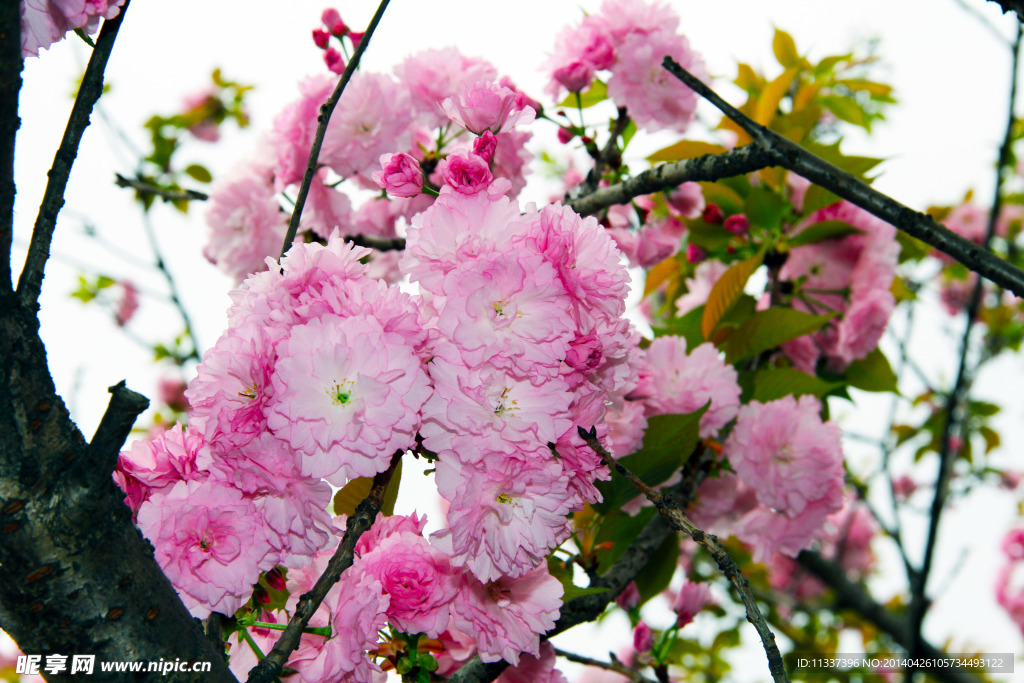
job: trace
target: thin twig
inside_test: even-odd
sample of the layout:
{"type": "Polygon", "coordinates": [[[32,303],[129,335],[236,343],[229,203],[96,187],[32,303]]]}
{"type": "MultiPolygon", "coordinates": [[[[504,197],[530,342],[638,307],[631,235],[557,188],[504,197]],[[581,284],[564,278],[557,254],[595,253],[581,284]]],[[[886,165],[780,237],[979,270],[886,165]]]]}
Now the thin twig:
{"type": "Polygon", "coordinates": [[[16,134],[20,124],[18,113],[19,95],[22,83],[23,58],[21,51],[21,3],[9,2],[0,6],[0,289],[7,292],[11,291],[12,283],[11,263],[15,194],[14,158],[16,134]]]}
{"type": "Polygon", "coordinates": [[[983,14],[980,11],[963,0],[954,0],[954,3],[959,6],[961,10],[970,15],[982,25],[987,30],[1008,48],[1012,47],[1012,41],[1008,40],[992,22],[983,14]]]}
{"type": "Polygon", "coordinates": [[[130,188],[141,194],[146,194],[158,196],[165,201],[178,201],[182,200],[189,201],[193,200],[204,201],[209,199],[209,195],[199,191],[188,189],[174,191],[158,187],[140,180],[128,178],[116,172],[115,184],[120,187],[125,188],[130,188]]]}
{"type": "Polygon", "coordinates": [[[600,443],[593,427],[590,432],[579,426],[578,434],[601,458],[604,463],[614,469],[647,497],[657,508],[660,514],[667,518],[673,527],[686,533],[712,556],[723,573],[736,589],[746,609],[746,618],[756,629],[767,657],[772,678],[776,683],[789,680],[773,633],[767,624],[750,591],[748,584],[735,562],[714,536],[707,534],[690,520],[674,502],[667,500],[637,477],[618,461],[600,443]]]}
{"type": "Polygon", "coordinates": [[[336,551],[329,561],[327,567],[311,590],[301,596],[290,621],[271,651],[249,672],[248,683],[270,683],[280,676],[288,657],[298,646],[304,630],[332,587],[339,581],[341,574],[353,564],[355,545],[364,532],[372,526],[383,503],[384,494],[404,451],[396,451],[388,469],[374,477],[371,491],[347,520],[345,533],[336,551]]]}
{"type": "Polygon", "coordinates": [[[386,238],[357,234],[353,235],[346,235],[344,239],[356,245],[374,249],[381,252],[392,251],[400,251],[405,249],[405,240],[402,238],[386,238]]]}
{"type": "MultiPolygon", "coordinates": [[[[911,631],[914,638],[913,656],[918,656],[922,641],[922,626],[927,609],[926,588],[932,565],[941,517],[946,504],[953,467],[957,455],[950,446],[955,425],[963,432],[964,417],[960,414],[970,388],[972,371],[968,367],[971,333],[979,312],[984,291],[984,282],[977,277],[966,308],[966,320],[961,342],[958,366],[955,382],[944,407],[945,416],[939,442],[939,468],[930,513],[927,537],[920,571],[911,586],[911,631]]],[[[1003,203],[1002,192],[1011,158],[1014,128],[1016,123],[1015,108],[1021,44],[1024,39],[1024,26],[1018,24],[1017,33],[1013,46],[1007,127],[998,155],[995,189],[983,246],[986,250],[994,235],[1003,203]]]]}
{"type": "Polygon", "coordinates": [[[980,246],[946,228],[927,215],[909,208],[778,134],[755,122],[724,100],[705,84],[667,56],[662,65],[689,87],[708,100],[751,136],[753,143],[744,147],[754,147],[764,152],[768,158],[766,166],[779,166],[790,170],[889,223],[895,227],[945,253],[966,266],[971,270],[1024,298],[1024,272],[980,246]]]}
{"type": "Polygon", "coordinates": [[[64,194],[73,164],[77,156],[79,145],[85,130],[89,124],[91,112],[103,89],[104,72],[119,29],[129,4],[126,0],[116,18],[105,20],[88,63],[61,142],[48,175],[48,181],[33,231],[26,262],[19,278],[17,292],[21,305],[29,309],[37,309],[44,271],[56,225],[57,216],[64,203],[64,194]]]}
{"type": "Polygon", "coordinates": [[[595,667],[617,673],[629,679],[635,683],[655,683],[652,680],[645,677],[637,670],[627,666],[616,660],[605,662],[555,648],[555,654],[568,660],[577,663],[595,667]]]}
{"type": "Polygon", "coordinates": [[[316,171],[318,159],[331,116],[341,96],[358,65],[363,54],[390,0],[382,0],[377,10],[344,70],[336,88],[326,102],[321,106],[317,129],[313,141],[308,162],[291,217],[281,252],[282,257],[290,248],[296,236],[304,205],[316,171]]]}
{"type": "Polygon", "coordinates": [[[191,353],[186,358],[190,357],[199,362],[202,358],[202,350],[189,314],[180,297],[174,277],[167,267],[148,212],[142,211],[142,221],[144,230],[155,260],[154,265],[166,281],[171,302],[178,312],[185,327],[185,333],[188,337],[192,346],[191,353]]]}

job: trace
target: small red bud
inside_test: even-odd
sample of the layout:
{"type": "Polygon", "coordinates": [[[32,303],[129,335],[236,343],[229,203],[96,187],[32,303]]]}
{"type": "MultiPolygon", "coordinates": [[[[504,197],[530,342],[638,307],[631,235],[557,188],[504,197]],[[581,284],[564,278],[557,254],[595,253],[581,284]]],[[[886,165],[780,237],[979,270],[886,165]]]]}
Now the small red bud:
{"type": "Polygon", "coordinates": [[[336,74],[340,74],[344,71],[345,65],[344,61],[340,53],[335,48],[328,48],[324,53],[324,60],[329,70],[336,74]]]}
{"type": "Polygon", "coordinates": [[[736,214],[724,220],[724,228],[732,234],[740,236],[746,234],[749,230],[750,225],[748,219],[745,214],[736,214]]]}
{"type": "Polygon", "coordinates": [[[286,581],[284,576],[279,567],[275,567],[266,573],[266,580],[268,585],[273,589],[278,591],[282,591],[286,589],[286,581]]]}
{"type": "Polygon", "coordinates": [[[703,211],[702,217],[705,222],[711,224],[721,224],[724,219],[724,212],[716,205],[712,204],[708,204],[703,211]]]}
{"type": "Polygon", "coordinates": [[[686,255],[687,259],[690,263],[698,263],[704,260],[707,254],[704,249],[692,243],[687,245],[687,251],[686,255]]]}
{"type": "Polygon", "coordinates": [[[560,127],[557,133],[557,137],[558,141],[562,144],[566,144],[572,140],[575,136],[573,130],[567,127],[560,127]]]}
{"type": "Polygon", "coordinates": [[[312,31],[313,40],[317,47],[321,49],[326,49],[328,45],[331,35],[327,31],[317,28],[312,31]]]}
{"type": "Polygon", "coordinates": [[[258,603],[263,604],[268,604],[271,600],[269,593],[266,588],[259,584],[254,585],[254,595],[258,603]]]}
{"type": "Polygon", "coordinates": [[[357,32],[349,30],[347,34],[352,43],[354,47],[357,47],[365,34],[365,32],[357,32]]]}

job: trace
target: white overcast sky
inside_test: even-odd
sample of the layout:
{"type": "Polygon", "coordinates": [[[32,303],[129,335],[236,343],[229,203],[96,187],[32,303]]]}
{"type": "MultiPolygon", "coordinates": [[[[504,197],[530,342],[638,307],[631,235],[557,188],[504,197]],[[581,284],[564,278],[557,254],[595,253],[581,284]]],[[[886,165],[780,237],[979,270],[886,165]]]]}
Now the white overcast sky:
{"type": "MultiPolygon", "coordinates": [[[[130,385],[152,395],[156,375],[146,353],[124,340],[101,312],[70,301],[79,262],[115,276],[135,278],[145,288],[161,291],[162,282],[81,236],[85,222],[122,249],[148,258],[138,214],[127,193],[112,186],[113,172],[131,173],[133,164],[113,130],[143,144],[143,122],[154,113],[173,113],[184,95],[205,85],[213,67],[220,67],[226,77],[258,86],[249,101],[254,125],[243,134],[228,133],[219,148],[189,147],[182,159],[202,159],[216,174],[228,169],[251,148],[256,133],[269,127],[275,114],[296,95],[298,78],[322,71],[320,54],[308,38],[327,2],[204,1],[150,2],[133,0],[106,73],[113,90],[102,99],[109,126],[96,115],[72,175],[43,291],[43,331],[55,380],[88,437],[106,406],[106,387],[126,377],[130,385]]],[[[792,33],[801,52],[814,59],[844,52],[870,38],[880,39],[879,79],[894,84],[900,103],[873,137],[850,137],[846,151],[888,158],[875,186],[913,207],[955,203],[972,187],[986,203],[993,185],[992,163],[1005,126],[1009,71],[1009,48],[954,0],[823,2],[816,0],[736,0],[729,2],[675,0],[683,31],[704,58],[720,92],[737,102],[738,92],[728,85],[738,60],[777,74],[770,47],[774,26],[792,33]]],[[[476,0],[393,0],[365,57],[364,68],[384,71],[419,49],[455,45],[468,55],[484,57],[540,100],[547,78],[539,70],[559,28],[599,8],[599,1],[532,0],[504,3],[476,0]]],[[[938,644],[953,636],[956,645],[990,652],[1021,651],[1018,631],[994,605],[991,593],[995,544],[1012,522],[1013,500],[1004,496],[977,511],[970,500],[962,505],[963,530],[971,539],[963,571],[937,607],[928,636],[938,644]]],[[[25,64],[17,154],[16,243],[26,243],[50,165],[71,104],[69,93],[87,58],[87,50],[73,37],[25,64]]],[[[187,221],[162,208],[154,212],[154,221],[170,265],[179,280],[203,345],[209,348],[223,329],[229,282],[198,256],[205,236],[199,206],[187,221]]],[[[136,329],[153,339],[178,325],[165,308],[144,301],[136,329]]],[[[1020,360],[1003,363],[991,384],[994,397],[1012,401],[1008,422],[1021,422],[1020,398],[1006,392],[1007,377],[1020,378],[1020,360]]],[[[369,0],[343,0],[335,5],[351,27],[364,27],[377,4],[369,0]]],[[[991,2],[964,0],[1009,38],[1017,23],[991,2]]],[[[929,368],[936,380],[948,381],[954,371],[951,357],[937,357],[929,368]]],[[[957,563],[964,546],[946,548],[937,576],[957,563]]],[[[961,328],[936,317],[938,336],[961,328]]],[[[596,657],[618,645],[604,641],[589,649],[596,657]]],[[[754,655],[752,681],[763,677],[763,660],[754,655]]],[[[702,115],[711,120],[717,114],[702,104],[702,115]]],[[[24,251],[16,245],[15,271],[24,251]]],[[[1008,450],[1018,455],[1019,439],[1008,450]]]]}

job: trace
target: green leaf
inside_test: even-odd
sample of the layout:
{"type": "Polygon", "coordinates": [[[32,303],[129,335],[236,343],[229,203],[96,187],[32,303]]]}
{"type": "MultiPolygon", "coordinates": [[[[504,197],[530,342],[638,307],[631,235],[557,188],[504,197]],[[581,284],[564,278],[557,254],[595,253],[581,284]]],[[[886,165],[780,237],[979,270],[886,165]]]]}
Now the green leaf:
{"type": "Polygon", "coordinates": [[[686,221],[687,227],[687,242],[701,247],[710,252],[716,252],[724,250],[734,238],[732,234],[725,230],[723,225],[706,223],[702,218],[686,221]]]}
{"type": "Polygon", "coordinates": [[[757,100],[752,118],[758,123],[765,126],[769,126],[778,108],[780,103],[792,84],[798,72],[797,67],[789,67],[778,77],[766,86],[757,100]]]}
{"type": "Polygon", "coordinates": [[[823,95],[819,97],[819,102],[839,119],[861,127],[868,128],[868,118],[864,110],[858,102],[852,98],[836,95],[823,95]]]}
{"type": "Polygon", "coordinates": [[[897,231],[896,239],[900,246],[899,263],[903,263],[907,261],[920,261],[926,257],[931,253],[931,247],[923,241],[909,235],[902,231],[897,231]]]}
{"type": "Polygon", "coordinates": [[[998,413],[1001,409],[999,405],[990,402],[980,401],[970,401],[968,404],[968,411],[972,416],[990,417],[998,413]]]}
{"type": "Polygon", "coordinates": [[[802,211],[803,215],[809,215],[821,208],[838,202],[840,198],[830,191],[820,186],[812,184],[808,189],[804,196],[802,211]]]}
{"type": "Polygon", "coordinates": [[[726,148],[720,145],[694,140],[682,140],[657,151],[646,158],[652,163],[661,162],[672,162],[680,160],[694,158],[710,154],[718,154],[726,152],[726,148]]]}
{"type": "Polygon", "coordinates": [[[734,264],[721,276],[712,288],[705,306],[701,324],[701,330],[704,338],[709,338],[717,325],[726,312],[739,298],[743,293],[744,288],[751,275],[763,264],[763,253],[759,253],[754,257],[734,264]]]}
{"type": "Polygon", "coordinates": [[[839,220],[829,220],[810,225],[788,241],[791,247],[798,247],[813,244],[830,239],[835,239],[852,234],[864,232],[847,223],[839,220]]]}
{"type": "Polygon", "coordinates": [[[791,395],[795,397],[809,394],[819,398],[843,385],[837,382],[829,382],[796,369],[780,367],[768,367],[758,372],[754,377],[754,388],[751,399],[764,403],[791,395]]]}
{"type": "Polygon", "coordinates": [[[783,217],[790,211],[791,207],[790,203],[775,192],[763,187],[752,188],[752,190],[745,200],[744,211],[751,224],[769,230],[775,230],[781,225],[783,217]]]}
{"type": "MultiPolygon", "coordinates": [[[[582,108],[588,108],[597,104],[607,99],[607,89],[605,85],[601,80],[596,79],[587,91],[580,94],[580,101],[579,106],[582,108]]],[[[577,95],[569,92],[568,96],[556,105],[558,107],[566,107],[577,108],[577,95]]]]}
{"type": "Polygon", "coordinates": [[[985,426],[981,426],[978,430],[985,442],[986,446],[985,453],[989,453],[1001,444],[1001,437],[996,431],[989,427],[985,426]]]}
{"type": "MultiPolygon", "coordinates": [[[[355,513],[356,508],[369,494],[372,488],[373,477],[360,477],[350,481],[335,494],[333,501],[334,515],[346,515],[350,516],[355,513]]],[[[381,512],[387,517],[393,514],[401,479],[402,464],[400,460],[385,491],[381,512]]]]}
{"type": "Polygon", "coordinates": [[[622,150],[624,151],[637,132],[636,121],[630,120],[621,135],[622,141],[622,150]]]}
{"type": "MultiPolygon", "coordinates": [[[[682,415],[660,415],[649,418],[641,449],[634,454],[618,459],[621,463],[649,486],[656,486],[664,482],[688,460],[699,440],[699,420],[708,407],[704,406],[696,412],[682,415]]],[[[599,482],[595,485],[602,494],[603,502],[592,505],[598,513],[606,515],[616,510],[640,493],[621,476],[615,475],[611,480],[599,482]]]]}
{"type": "Polygon", "coordinates": [[[742,212],[744,210],[745,200],[737,190],[721,182],[699,182],[706,204],[714,204],[718,206],[728,215],[742,212]]]}
{"type": "Polygon", "coordinates": [[[799,65],[802,60],[799,55],[794,40],[791,35],[784,31],[776,29],[772,43],[773,51],[778,62],[784,67],[791,67],[799,65]]]}
{"type": "Polygon", "coordinates": [[[891,97],[893,88],[889,85],[870,81],[862,79],[846,79],[837,81],[837,85],[842,85],[848,88],[852,91],[863,91],[869,93],[872,97],[885,98],[891,97]]]}
{"type": "Polygon", "coordinates": [[[887,359],[880,349],[876,349],[861,360],[855,361],[848,366],[845,373],[846,382],[851,386],[868,392],[890,392],[898,394],[897,379],[887,359]]]}
{"type": "Polygon", "coordinates": [[[210,183],[212,180],[212,176],[209,170],[205,166],[198,164],[191,164],[184,169],[184,172],[197,181],[203,183],[210,183]]]}
{"type": "Polygon", "coordinates": [[[81,28],[77,28],[73,30],[77,36],[92,48],[96,48],[96,45],[92,38],[81,28]]]}
{"type": "Polygon", "coordinates": [[[756,355],[796,338],[820,330],[834,315],[814,315],[789,308],[773,307],[756,313],[736,329],[727,342],[725,348],[727,362],[734,363],[756,355]]]}
{"type": "Polygon", "coordinates": [[[638,514],[631,516],[620,510],[613,511],[602,521],[594,538],[595,554],[598,564],[599,573],[603,574],[610,569],[623,553],[657,513],[656,509],[652,506],[641,509],[638,514]]]}
{"type": "Polygon", "coordinates": [[[636,586],[640,594],[640,605],[658,595],[668,587],[678,565],[680,545],[677,533],[673,532],[668,535],[659,547],[651,556],[644,568],[638,573],[635,579],[636,586]]]}
{"type": "Polygon", "coordinates": [[[653,329],[654,337],[669,336],[682,336],[686,341],[688,349],[692,349],[706,341],[701,332],[701,322],[705,306],[702,305],[690,311],[680,318],[669,319],[663,327],[653,329]]]}

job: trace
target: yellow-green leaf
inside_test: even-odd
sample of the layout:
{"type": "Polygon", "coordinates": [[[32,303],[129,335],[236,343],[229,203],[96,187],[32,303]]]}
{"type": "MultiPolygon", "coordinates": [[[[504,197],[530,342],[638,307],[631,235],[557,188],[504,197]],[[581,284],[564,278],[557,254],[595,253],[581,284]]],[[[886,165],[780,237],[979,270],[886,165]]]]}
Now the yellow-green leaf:
{"type": "Polygon", "coordinates": [[[729,268],[714,285],[709,295],[705,307],[701,324],[702,335],[706,338],[710,338],[713,331],[726,312],[740,297],[746,284],[750,277],[761,265],[763,261],[763,254],[759,253],[755,257],[736,263],[729,268]]]}
{"type": "Polygon", "coordinates": [[[788,241],[791,247],[796,247],[808,245],[831,239],[835,239],[863,232],[846,222],[837,220],[827,220],[809,226],[788,241]]]}
{"type": "Polygon", "coordinates": [[[835,95],[825,95],[820,98],[821,104],[835,115],[839,119],[858,126],[865,127],[868,122],[867,116],[864,110],[854,99],[835,95]]]}
{"type": "Polygon", "coordinates": [[[645,298],[660,287],[660,286],[678,272],[680,263],[672,257],[670,257],[648,269],[643,296],[645,298]]]}
{"type": "Polygon", "coordinates": [[[753,117],[755,121],[763,125],[768,126],[775,114],[782,99],[786,94],[798,72],[797,67],[789,67],[782,74],[765,87],[757,101],[753,117]]]}
{"type": "Polygon", "coordinates": [[[760,90],[763,86],[764,82],[764,78],[757,74],[751,66],[741,62],[738,66],[738,73],[735,82],[739,87],[750,93],[756,90],[760,90]]]}
{"type": "Polygon", "coordinates": [[[884,354],[877,348],[861,360],[855,361],[848,366],[845,375],[847,381],[852,387],[871,392],[892,392],[898,394],[897,378],[884,354]]]}
{"type": "Polygon", "coordinates": [[[837,82],[853,91],[864,91],[873,96],[880,97],[890,97],[893,89],[890,85],[870,81],[862,79],[845,79],[837,82]]]}
{"type": "MultiPolygon", "coordinates": [[[[595,105],[607,99],[607,89],[604,83],[599,79],[594,81],[590,88],[585,92],[579,95],[579,106],[582,108],[587,108],[595,105]]],[[[560,107],[568,107],[577,108],[577,93],[568,93],[570,94],[555,106],[560,107]]]]}
{"type": "Polygon", "coordinates": [[[842,385],[838,383],[826,381],[814,376],[793,368],[777,367],[768,367],[758,372],[754,378],[754,388],[751,399],[764,403],[790,395],[797,397],[807,394],[813,395],[819,398],[842,385]]]}
{"type": "Polygon", "coordinates": [[[814,315],[793,309],[781,307],[773,307],[756,313],[737,328],[729,340],[725,348],[727,362],[732,363],[745,359],[774,348],[788,341],[816,331],[829,322],[833,315],[814,315]]]}
{"type": "MultiPolygon", "coordinates": [[[[356,507],[368,496],[372,488],[373,477],[360,477],[350,481],[335,494],[333,501],[334,514],[351,516],[355,511],[356,507]]],[[[400,485],[402,469],[402,461],[397,465],[384,495],[381,511],[386,517],[393,514],[400,485]]]]}
{"type": "Polygon", "coordinates": [[[710,154],[719,154],[727,151],[725,147],[716,144],[692,140],[682,140],[655,152],[646,158],[652,163],[659,162],[669,162],[693,158],[710,154]]]}
{"type": "Polygon", "coordinates": [[[784,67],[790,67],[797,66],[801,60],[796,47],[795,42],[791,35],[784,31],[776,29],[772,45],[775,56],[778,62],[784,67]]]}

